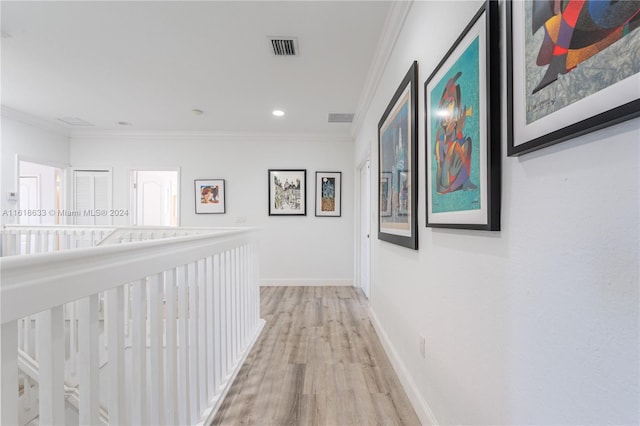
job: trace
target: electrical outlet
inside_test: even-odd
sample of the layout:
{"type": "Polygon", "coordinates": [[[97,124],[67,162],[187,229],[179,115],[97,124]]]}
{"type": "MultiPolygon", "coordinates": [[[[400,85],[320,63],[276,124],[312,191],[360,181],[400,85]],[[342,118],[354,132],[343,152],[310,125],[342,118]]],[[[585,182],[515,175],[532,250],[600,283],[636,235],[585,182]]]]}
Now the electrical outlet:
{"type": "Polygon", "coordinates": [[[419,345],[420,355],[423,357],[421,358],[426,358],[426,340],[424,336],[420,335],[420,340],[419,345]]]}

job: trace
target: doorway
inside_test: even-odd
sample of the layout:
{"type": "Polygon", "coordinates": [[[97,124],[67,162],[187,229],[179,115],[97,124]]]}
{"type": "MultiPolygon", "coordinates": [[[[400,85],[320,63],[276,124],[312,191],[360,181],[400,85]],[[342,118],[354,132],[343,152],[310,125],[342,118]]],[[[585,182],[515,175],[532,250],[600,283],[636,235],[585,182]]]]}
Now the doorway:
{"type": "Polygon", "coordinates": [[[371,209],[370,166],[370,162],[368,158],[363,164],[359,170],[359,188],[360,198],[359,203],[360,207],[359,212],[360,219],[359,236],[359,268],[358,272],[359,280],[359,285],[366,297],[370,299],[370,259],[371,209]]]}
{"type": "Polygon", "coordinates": [[[178,170],[162,171],[132,170],[130,175],[131,185],[131,206],[133,225],[146,226],[178,226],[179,222],[178,211],[178,170]]]}
{"type": "Polygon", "coordinates": [[[18,165],[19,211],[28,213],[19,216],[18,223],[25,225],[51,225],[62,224],[64,219],[65,198],[65,168],[37,162],[18,159],[18,165]]]}

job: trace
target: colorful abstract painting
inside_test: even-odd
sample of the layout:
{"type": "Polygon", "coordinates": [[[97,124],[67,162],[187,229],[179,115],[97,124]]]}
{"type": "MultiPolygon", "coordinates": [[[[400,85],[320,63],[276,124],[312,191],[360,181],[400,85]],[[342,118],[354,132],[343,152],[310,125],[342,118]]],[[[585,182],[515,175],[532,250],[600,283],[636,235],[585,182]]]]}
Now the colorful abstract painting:
{"type": "Polygon", "coordinates": [[[418,64],[415,60],[393,95],[378,124],[378,194],[379,198],[378,221],[378,239],[416,250],[418,249],[417,226],[417,177],[416,172],[418,167],[417,156],[417,86],[418,64]]]}
{"type": "Polygon", "coordinates": [[[561,1],[549,0],[525,1],[524,27],[525,31],[526,97],[526,123],[529,124],[640,72],[640,61],[637,56],[640,49],[640,1],[576,0],[561,1]]]}
{"type": "Polygon", "coordinates": [[[500,227],[501,187],[501,97],[498,2],[486,0],[424,84],[425,98],[426,225],[430,227],[498,231],[500,227]]]}
{"type": "Polygon", "coordinates": [[[439,81],[435,84],[430,92],[430,135],[433,141],[431,154],[431,188],[432,212],[438,213],[481,209],[481,199],[480,158],[479,151],[480,135],[479,62],[479,41],[476,37],[439,81]]]}
{"type": "Polygon", "coordinates": [[[391,193],[386,194],[390,202],[390,210],[388,215],[382,217],[382,222],[391,225],[396,229],[408,231],[409,218],[406,214],[402,214],[400,210],[400,172],[406,172],[408,167],[410,154],[408,142],[410,135],[409,136],[408,120],[410,105],[410,95],[407,90],[399,104],[399,106],[392,114],[382,130],[380,142],[381,168],[383,171],[388,172],[391,179],[388,189],[391,193]]]}

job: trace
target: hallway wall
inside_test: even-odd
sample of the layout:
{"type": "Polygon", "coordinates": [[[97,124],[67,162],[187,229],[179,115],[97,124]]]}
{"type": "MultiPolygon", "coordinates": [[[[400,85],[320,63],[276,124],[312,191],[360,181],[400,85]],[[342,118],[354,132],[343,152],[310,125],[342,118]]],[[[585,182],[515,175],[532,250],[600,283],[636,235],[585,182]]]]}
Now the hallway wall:
{"type": "MultiPolygon", "coordinates": [[[[36,120],[29,116],[2,106],[0,150],[1,173],[0,180],[0,206],[2,210],[13,210],[18,209],[18,202],[8,202],[7,193],[17,191],[16,170],[16,154],[23,160],[37,162],[64,168],[69,165],[70,157],[70,148],[68,135],[64,129],[36,120]]],[[[18,223],[18,218],[7,215],[0,215],[0,224],[18,223]]]]}
{"type": "MultiPolygon", "coordinates": [[[[372,153],[372,236],[377,234],[377,123],[413,60],[419,61],[418,202],[419,252],[372,238],[371,310],[423,422],[446,424],[639,424],[640,333],[639,320],[639,161],[640,119],[636,119],[517,158],[506,158],[506,124],[503,128],[502,229],[499,233],[425,228],[424,82],[478,9],[482,2],[414,2],[356,139],[354,165],[358,165],[369,148],[372,153]],[[419,355],[419,335],[426,337],[426,359],[419,355]]],[[[504,4],[501,4],[502,44],[504,48],[504,4]]]]}
{"type": "MultiPolygon", "coordinates": [[[[115,134],[78,134],[71,138],[71,161],[75,168],[113,168],[113,208],[118,209],[129,209],[129,171],[133,169],[151,170],[180,169],[180,226],[249,226],[260,228],[260,274],[263,284],[276,285],[290,284],[301,285],[314,284],[351,285],[353,281],[353,141],[345,138],[297,135],[185,134],[139,134],[133,135],[115,134]],[[268,171],[270,169],[307,169],[307,216],[268,216],[268,171]],[[315,217],[315,171],[342,171],[342,217],[315,217]],[[194,179],[226,179],[226,214],[195,214],[194,179]]],[[[113,224],[128,224],[128,218],[121,218],[113,224]]]]}

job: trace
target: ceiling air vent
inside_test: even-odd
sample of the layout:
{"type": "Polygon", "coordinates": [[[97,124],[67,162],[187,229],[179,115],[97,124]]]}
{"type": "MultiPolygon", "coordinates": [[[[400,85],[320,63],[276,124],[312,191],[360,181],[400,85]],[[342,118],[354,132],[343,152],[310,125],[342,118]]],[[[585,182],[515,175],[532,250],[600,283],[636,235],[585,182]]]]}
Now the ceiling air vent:
{"type": "Polygon", "coordinates": [[[275,56],[298,56],[298,45],[296,37],[269,37],[270,43],[271,41],[272,51],[275,56]]]}
{"type": "Polygon", "coordinates": [[[94,125],[84,120],[77,117],[61,117],[63,118],[58,118],[57,120],[67,125],[76,127],[80,126],[81,127],[85,127],[92,126],[94,125]]]}
{"type": "Polygon", "coordinates": [[[353,121],[354,115],[353,113],[329,113],[328,116],[328,122],[331,123],[350,123],[353,121]]]}

